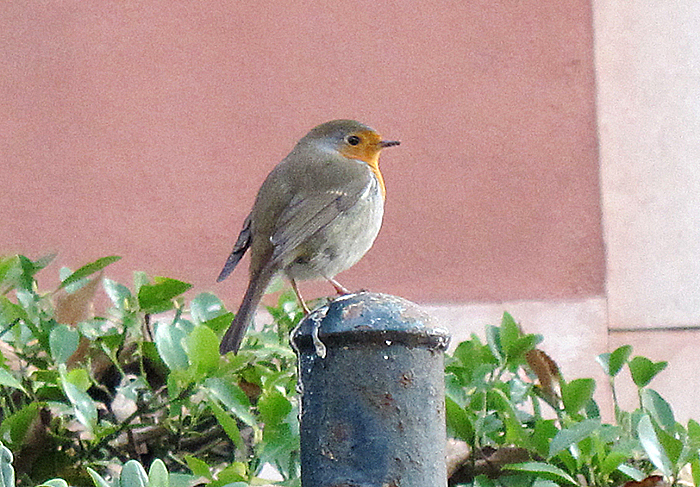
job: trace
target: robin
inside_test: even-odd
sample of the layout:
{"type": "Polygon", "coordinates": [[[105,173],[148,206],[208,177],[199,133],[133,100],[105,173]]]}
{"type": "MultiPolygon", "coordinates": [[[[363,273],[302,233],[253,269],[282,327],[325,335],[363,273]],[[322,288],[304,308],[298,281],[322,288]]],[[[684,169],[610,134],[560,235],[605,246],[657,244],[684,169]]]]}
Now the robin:
{"type": "Polygon", "coordinates": [[[305,313],[309,311],[299,292],[297,280],[327,279],[339,294],[349,293],[333,277],[357,263],[371,247],[379,231],[382,222],[385,193],[385,187],[379,167],[379,154],[383,148],[399,145],[399,141],[386,141],[370,127],[353,120],[334,120],[315,127],[299,141],[289,155],[278,164],[267,177],[259,190],[251,212],[245,221],[233,249],[217,279],[219,283],[232,272],[246,251],[250,248],[249,284],[239,309],[220,345],[220,353],[237,352],[247,328],[252,322],[257,307],[270,281],[280,272],[289,280],[305,313]]]}

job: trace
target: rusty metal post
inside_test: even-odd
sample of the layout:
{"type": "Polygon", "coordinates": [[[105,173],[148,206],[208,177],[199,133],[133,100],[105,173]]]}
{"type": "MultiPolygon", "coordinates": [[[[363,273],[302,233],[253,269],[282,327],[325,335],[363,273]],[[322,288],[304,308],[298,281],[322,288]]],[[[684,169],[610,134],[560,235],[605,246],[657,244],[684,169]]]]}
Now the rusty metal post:
{"type": "Polygon", "coordinates": [[[446,445],[443,353],[450,341],[447,332],[433,325],[429,317],[411,302],[392,296],[363,292],[342,297],[308,315],[293,333],[292,340],[298,355],[301,394],[301,445],[302,487],[445,487],[447,483],[444,450],[446,445]]]}

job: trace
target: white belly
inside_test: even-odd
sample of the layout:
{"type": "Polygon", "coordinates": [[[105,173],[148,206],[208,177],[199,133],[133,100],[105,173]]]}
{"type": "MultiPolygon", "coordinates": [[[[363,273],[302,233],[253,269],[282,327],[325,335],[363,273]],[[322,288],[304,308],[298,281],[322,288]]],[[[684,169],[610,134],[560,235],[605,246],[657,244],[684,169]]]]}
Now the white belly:
{"type": "Polygon", "coordinates": [[[351,267],[360,260],[371,247],[379,232],[383,218],[384,204],[384,199],[377,181],[373,178],[373,182],[366,194],[361,197],[355,205],[339,216],[300,246],[305,250],[301,252],[303,256],[289,264],[284,271],[288,278],[296,280],[307,280],[323,278],[332,278],[337,274],[351,267]],[[307,250],[314,249],[313,253],[307,250]]]}

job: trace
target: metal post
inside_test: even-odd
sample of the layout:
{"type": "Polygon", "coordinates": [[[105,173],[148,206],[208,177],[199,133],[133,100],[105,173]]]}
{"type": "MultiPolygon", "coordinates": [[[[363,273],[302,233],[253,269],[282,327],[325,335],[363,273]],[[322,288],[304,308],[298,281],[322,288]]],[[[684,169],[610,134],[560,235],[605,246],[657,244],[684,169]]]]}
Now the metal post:
{"type": "Polygon", "coordinates": [[[300,421],[302,477],[302,487],[445,487],[447,483],[444,450],[446,445],[443,353],[450,341],[447,332],[433,325],[430,318],[414,304],[393,296],[363,292],[342,297],[308,315],[294,331],[292,338],[299,360],[299,377],[302,396],[300,421]]]}

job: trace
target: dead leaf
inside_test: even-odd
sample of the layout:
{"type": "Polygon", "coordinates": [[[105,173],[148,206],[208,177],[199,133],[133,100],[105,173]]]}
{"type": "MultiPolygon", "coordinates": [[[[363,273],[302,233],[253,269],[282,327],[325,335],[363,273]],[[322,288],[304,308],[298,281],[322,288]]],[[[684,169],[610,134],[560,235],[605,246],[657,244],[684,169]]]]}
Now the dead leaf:
{"type": "Polygon", "coordinates": [[[669,484],[664,479],[661,475],[652,475],[647,477],[641,481],[634,481],[634,480],[626,482],[622,487],[669,487],[669,484]]]}
{"type": "Polygon", "coordinates": [[[68,293],[63,289],[57,292],[54,298],[55,302],[54,311],[56,320],[60,323],[76,326],[79,322],[87,320],[92,317],[92,305],[98,286],[102,279],[102,272],[96,277],[89,280],[83,287],[72,293],[68,293]]]}
{"type": "MultiPolygon", "coordinates": [[[[102,279],[102,272],[99,275],[89,280],[83,287],[72,293],[68,293],[63,289],[59,290],[54,297],[55,302],[54,309],[55,319],[60,323],[66,324],[75,327],[79,322],[89,320],[93,315],[93,303],[98,286],[102,279]]],[[[73,354],[67,361],[67,366],[71,368],[84,360],[91,342],[81,335],[77,350],[73,354]]]]}
{"type": "Polygon", "coordinates": [[[544,351],[538,349],[534,349],[526,352],[526,359],[530,367],[537,377],[543,392],[548,398],[553,399],[557,397],[557,391],[555,386],[560,385],[561,374],[557,365],[552,358],[547,355],[544,351]]]}

